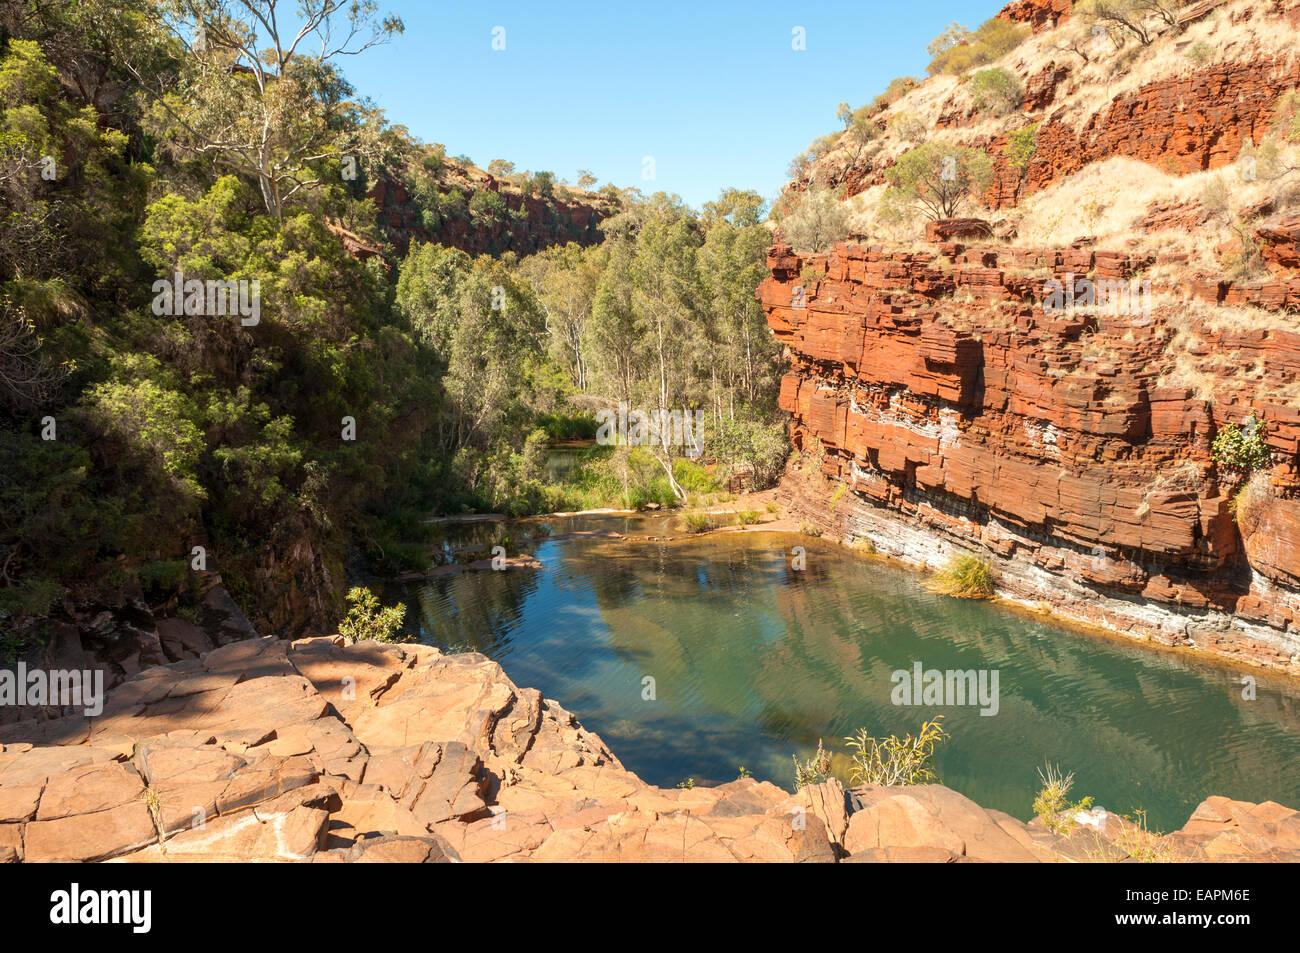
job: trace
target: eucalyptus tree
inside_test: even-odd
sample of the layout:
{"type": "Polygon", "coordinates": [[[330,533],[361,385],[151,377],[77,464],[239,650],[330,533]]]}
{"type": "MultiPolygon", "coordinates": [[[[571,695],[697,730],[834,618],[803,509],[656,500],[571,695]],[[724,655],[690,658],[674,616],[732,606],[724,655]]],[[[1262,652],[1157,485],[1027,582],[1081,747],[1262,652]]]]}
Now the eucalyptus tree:
{"type": "MultiPolygon", "coordinates": [[[[254,179],[267,210],[282,221],[287,202],[335,177],[355,177],[358,163],[379,156],[382,116],[369,102],[353,100],[354,91],[337,66],[339,60],[381,45],[405,29],[399,17],[379,15],[375,0],[300,0],[295,10],[286,10],[279,0],[163,0],[144,4],[129,14],[137,32],[154,35],[175,50],[174,69],[157,71],[137,59],[138,44],[118,43],[117,58],[148,97],[151,130],[181,159],[209,159],[218,169],[254,179]]],[[[106,16],[117,15],[104,0],[90,0],[106,16]]]]}

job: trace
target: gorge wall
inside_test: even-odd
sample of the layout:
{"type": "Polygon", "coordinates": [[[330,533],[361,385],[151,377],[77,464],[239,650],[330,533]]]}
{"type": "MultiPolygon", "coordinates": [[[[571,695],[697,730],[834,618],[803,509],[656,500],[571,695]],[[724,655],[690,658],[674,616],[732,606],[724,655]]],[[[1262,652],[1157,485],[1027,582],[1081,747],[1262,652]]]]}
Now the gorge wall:
{"type": "Polygon", "coordinates": [[[791,439],[819,468],[824,480],[789,482],[784,495],[794,512],[839,536],[868,539],[879,551],[918,565],[940,566],[958,552],[970,550],[994,559],[999,594],[1029,605],[1047,604],[1060,616],[1119,632],[1300,673],[1300,418],[1292,385],[1300,378],[1300,334],[1258,318],[1300,302],[1300,279],[1290,270],[1244,286],[1207,279],[1192,282],[1191,299],[1222,310],[1221,320],[1198,324],[1194,335],[1178,335],[1188,305],[1153,289],[1158,306],[1137,315],[1048,311],[1043,304],[1050,280],[1127,279],[1159,260],[1090,248],[1037,249],[941,240],[945,230],[932,228],[928,250],[837,243],[829,254],[801,258],[782,244],[770,249],[770,275],[757,292],[788,361],[779,403],[791,416],[791,439]],[[1274,462],[1234,507],[1247,475],[1216,463],[1210,447],[1217,430],[1254,415],[1274,462]],[[1247,314],[1222,304],[1242,299],[1256,304],[1247,314]]]}

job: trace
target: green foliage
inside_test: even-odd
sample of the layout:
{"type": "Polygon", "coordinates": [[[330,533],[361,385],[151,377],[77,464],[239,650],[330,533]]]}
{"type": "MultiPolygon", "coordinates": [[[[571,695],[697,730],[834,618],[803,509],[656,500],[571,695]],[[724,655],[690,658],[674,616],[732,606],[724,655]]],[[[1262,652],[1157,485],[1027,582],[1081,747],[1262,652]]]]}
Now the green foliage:
{"type": "Polygon", "coordinates": [[[1034,123],[1013,132],[1008,136],[1008,142],[1004,149],[1004,153],[1010,166],[1022,172],[1026,170],[1030,161],[1037,151],[1037,134],[1041,123],[1034,123]]]}
{"type": "Polygon", "coordinates": [[[746,509],[737,511],[736,515],[739,525],[744,526],[758,524],[760,517],[759,511],[746,509]]]}
{"type": "Polygon", "coordinates": [[[716,525],[714,516],[708,512],[698,511],[683,513],[682,520],[684,529],[689,533],[696,534],[705,532],[714,529],[716,525]]]}
{"type": "Polygon", "coordinates": [[[1246,472],[1268,466],[1271,458],[1270,451],[1258,422],[1252,414],[1242,427],[1229,422],[1216,434],[1211,447],[1214,460],[1220,465],[1232,469],[1246,472]]]}
{"type": "Polygon", "coordinates": [[[1034,799],[1033,810],[1053,834],[1066,835],[1078,825],[1073,816],[1080,812],[1092,808],[1093,798],[1087,797],[1072,803],[1068,797],[1074,783],[1074,772],[1063,775],[1059,768],[1049,763],[1039,770],[1042,787],[1034,799]]]}
{"type": "Polygon", "coordinates": [[[851,779],[853,783],[885,786],[939,783],[939,778],[933,759],[936,746],[946,740],[948,736],[941,726],[942,715],[922,724],[919,734],[878,738],[868,735],[865,728],[859,729],[856,735],[845,739],[852,752],[851,779]]]}
{"type": "Polygon", "coordinates": [[[486,190],[475,190],[469,201],[469,210],[476,223],[486,226],[494,225],[500,221],[506,216],[507,208],[506,203],[497,192],[486,190]]]}
{"type": "Polygon", "coordinates": [[[346,615],[339,625],[339,632],[349,643],[372,640],[385,643],[399,641],[398,635],[405,619],[406,607],[401,603],[388,607],[382,606],[374,593],[363,587],[352,587],[346,595],[350,607],[346,615]]]}
{"type": "Polygon", "coordinates": [[[799,532],[804,535],[816,538],[823,534],[823,530],[817,523],[805,520],[800,522],[799,532]]]}
{"type": "Polygon", "coordinates": [[[973,104],[979,112],[1000,115],[1008,113],[1018,108],[1023,98],[1024,91],[1021,83],[1014,73],[1002,67],[994,67],[976,72],[966,85],[973,104]]]}
{"type": "Polygon", "coordinates": [[[885,172],[891,186],[886,193],[886,200],[917,209],[933,220],[952,218],[964,205],[981,202],[992,180],[992,161],[984,150],[929,141],[905,153],[885,172]]]}
{"type": "Polygon", "coordinates": [[[846,239],[849,229],[849,211],[833,189],[822,186],[813,186],[803,192],[792,209],[780,219],[780,228],[785,239],[796,251],[814,253],[826,250],[834,243],[846,239]]]}
{"type": "Polygon", "coordinates": [[[1029,26],[994,17],[986,21],[973,33],[956,23],[952,24],[926,47],[932,57],[926,71],[932,76],[944,73],[958,74],[996,61],[1019,46],[1032,32],[1029,26]]]}
{"type": "Polygon", "coordinates": [[[887,131],[893,135],[905,141],[916,143],[924,142],[929,134],[929,127],[923,118],[909,112],[899,112],[890,118],[887,124],[887,131]]]}
{"type": "Polygon", "coordinates": [[[795,771],[796,791],[810,785],[823,783],[829,778],[831,769],[831,753],[825,750],[819,738],[817,750],[811,758],[805,760],[801,763],[796,755],[792,755],[795,771]]]}
{"type": "Polygon", "coordinates": [[[1213,47],[1204,41],[1197,41],[1190,46],[1185,52],[1185,56],[1195,65],[1199,66],[1204,64],[1213,57],[1215,51],[1213,47]]]}
{"type": "Polygon", "coordinates": [[[949,596],[978,599],[992,596],[995,591],[990,562],[970,553],[965,553],[953,557],[944,569],[937,573],[934,580],[935,589],[949,596]]]}

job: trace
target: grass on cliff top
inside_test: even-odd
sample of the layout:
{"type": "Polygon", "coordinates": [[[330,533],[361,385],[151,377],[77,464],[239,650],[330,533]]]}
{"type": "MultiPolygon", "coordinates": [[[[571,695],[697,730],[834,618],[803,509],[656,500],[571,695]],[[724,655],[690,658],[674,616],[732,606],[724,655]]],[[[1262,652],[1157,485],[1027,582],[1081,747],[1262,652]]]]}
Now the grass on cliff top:
{"type": "Polygon", "coordinates": [[[990,562],[969,553],[965,553],[954,557],[945,568],[936,573],[931,582],[931,589],[946,595],[962,598],[989,598],[995,593],[990,562]]]}

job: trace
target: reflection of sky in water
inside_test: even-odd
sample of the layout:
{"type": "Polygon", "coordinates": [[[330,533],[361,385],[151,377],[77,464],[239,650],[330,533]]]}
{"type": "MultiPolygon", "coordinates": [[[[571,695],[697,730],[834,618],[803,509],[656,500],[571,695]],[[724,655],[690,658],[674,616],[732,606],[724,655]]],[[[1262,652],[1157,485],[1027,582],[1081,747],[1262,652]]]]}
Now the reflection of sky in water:
{"type": "MultiPolygon", "coordinates": [[[[730,780],[742,764],[758,777],[792,785],[791,754],[808,755],[820,739],[835,753],[860,725],[877,735],[915,731],[926,718],[941,714],[952,737],[937,759],[944,781],[984,804],[1027,818],[1044,758],[1076,773],[1076,791],[1113,810],[1148,809],[1152,825],[1181,826],[1195,804],[1210,793],[1300,806],[1300,685],[1260,675],[1257,701],[1241,700],[1240,672],[1181,656],[1069,632],[977,602],[948,599],[925,591],[918,577],[807,539],[752,533],[633,543],[600,539],[529,539],[538,524],[524,522],[507,529],[543,562],[543,570],[468,573],[392,589],[384,595],[417,608],[407,618],[427,642],[482,651],[499,661],[514,681],[555,699],[605,739],[625,765],[655,784],[672,785],[689,776],[708,781],[730,780]],[[999,715],[982,718],[977,709],[892,706],[890,673],[918,660],[928,669],[998,669],[1001,691],[999,715]],[[789,570],[789,548],[796,544],[808,547],[808,571],[789,570]],[[655,677],[657,700],[642,700],[642,676],[655,677]]],[[[669,518],[589,517],[548,521],[551,534],[606,528],[635,533],[664,533],[669,518]]],[[[499,537],[502,525],[471,532],[479,541],[499,537]]]]}

